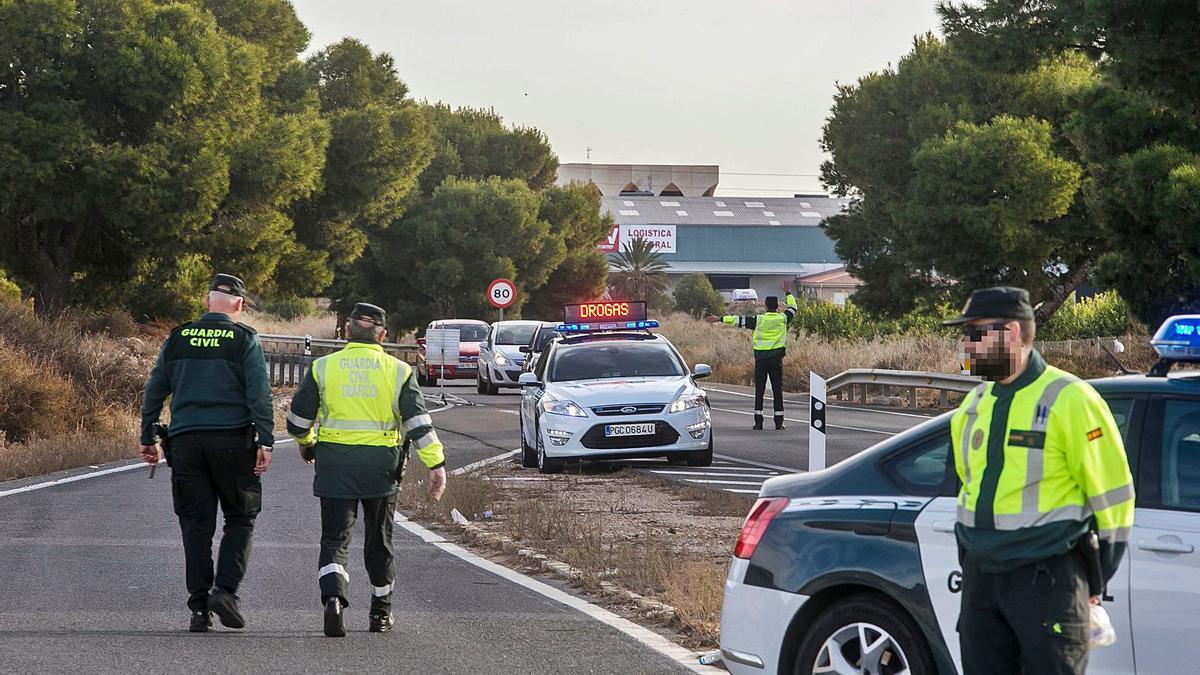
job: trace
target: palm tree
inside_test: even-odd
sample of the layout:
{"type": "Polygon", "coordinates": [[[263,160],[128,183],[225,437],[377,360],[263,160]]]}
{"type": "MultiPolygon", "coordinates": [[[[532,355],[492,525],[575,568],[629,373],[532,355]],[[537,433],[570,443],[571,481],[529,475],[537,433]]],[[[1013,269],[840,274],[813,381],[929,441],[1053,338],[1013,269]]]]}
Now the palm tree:
{"type": "Polygon", "coordinates": [[[626,244],[613,261],[615,269],[609,274],[610,285],[615,293],[625,299],[650,301],[664,293],[670,285],[666,275],[669,265],[661,259],[662,255],[648,240],[639,237],[626,244]]]}

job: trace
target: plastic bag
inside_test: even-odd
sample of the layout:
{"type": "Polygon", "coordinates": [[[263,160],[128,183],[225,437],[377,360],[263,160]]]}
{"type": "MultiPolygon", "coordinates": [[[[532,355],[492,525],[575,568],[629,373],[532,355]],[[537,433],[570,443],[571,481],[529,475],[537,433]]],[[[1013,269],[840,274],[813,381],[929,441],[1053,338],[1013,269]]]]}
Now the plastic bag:
{"type": "Polygon", "coordinates": [[[1090,605],[1090,629],[1089,644],[1091,648],[1108,647],[1116,642],[1116,632],[1105,609],[1100,605],[1090,605]]]}

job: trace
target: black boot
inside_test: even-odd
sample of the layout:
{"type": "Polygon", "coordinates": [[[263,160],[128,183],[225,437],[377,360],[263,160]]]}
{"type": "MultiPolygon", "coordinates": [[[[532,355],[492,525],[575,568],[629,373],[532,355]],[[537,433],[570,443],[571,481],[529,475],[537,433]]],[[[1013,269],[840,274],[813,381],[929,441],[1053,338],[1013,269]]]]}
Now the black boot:
{"type": "Polygon", "coordinates": [[[208,603],[209,610],[217,615],[223,625],[229,628],[239,629],[244,628],[245,624],[244,618],[238,609],[237,598],[234,594],[221,588],[216,588],[210,596],[208,603]]]}
{"type": "Polygon", "coordinates": [[[324,612],[324,634],[328,637],[345,637],[346,631],[344,626],[342,606],[339,598],[333,597],[326,602],[324,612]]]}
{"type": "Polygon", "coordinates": [[[189,629],[190,632],[199,633],[209,632],[213,627],[213,623],[210,612],[203,610],[194,610],[191,617],[189,629]]]}
{"type": "Polygon", "coordinates": [[[763,430],[763,416],[758,414],[754,415],[754,425],[751,430],[763,430]]]}
{"type": "Polygon", "coordinates": [[[784,422],[784,417],[780,415],[781,416],[775,416],[774,418],[775,430],[783,430],[786,428],[784,422]]]}
{"type": "Polygon", "coordinates": [[[391,630],[394,624],[393,618],[390,612],[378,610],[372,610],[369,616],[369,630],[376,633],[387,632],[391,630]]]}

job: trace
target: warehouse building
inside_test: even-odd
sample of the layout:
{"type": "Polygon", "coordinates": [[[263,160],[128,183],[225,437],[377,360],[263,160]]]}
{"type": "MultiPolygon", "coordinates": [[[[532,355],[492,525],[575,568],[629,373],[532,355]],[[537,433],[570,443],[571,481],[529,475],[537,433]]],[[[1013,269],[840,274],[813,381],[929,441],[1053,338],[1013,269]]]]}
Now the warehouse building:
{"type": "Polygon", "coordinates": [[[716,289],[729,299],[734,289],[754,289],[760,299],[768,295],[778,295],[781,282],[793,282],[811,297],[843,302],[859,283],[845,272],[843,263],[835,253],[833,243],[819,226],[826,219],[842,212],[849,200],[824,196],[798,196],[791,198],[672,197],[629,193],[603,196],[602,210],[610,213],[616,223],[608,238],[597,245],[600,250],[615,256],[627,242],[639,236],[654,243],[669,267],[668,277],[673,286],[683,275],[696,272],[705,274],[716,289]]]}

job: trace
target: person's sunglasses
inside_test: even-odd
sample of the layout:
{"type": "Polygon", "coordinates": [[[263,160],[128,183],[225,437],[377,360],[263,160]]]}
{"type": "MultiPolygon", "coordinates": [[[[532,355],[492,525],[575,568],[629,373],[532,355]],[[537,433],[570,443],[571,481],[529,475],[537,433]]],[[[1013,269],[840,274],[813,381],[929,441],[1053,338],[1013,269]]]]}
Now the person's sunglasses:
{"type": "Polygon", "coordinates": [[[988,331],[1001,331],[1008,330],[1008,322],[995,322],[995,323],[979,325],[964,325],[962,328],[964,338],[972,342],[980,342],[988,331]]]}

